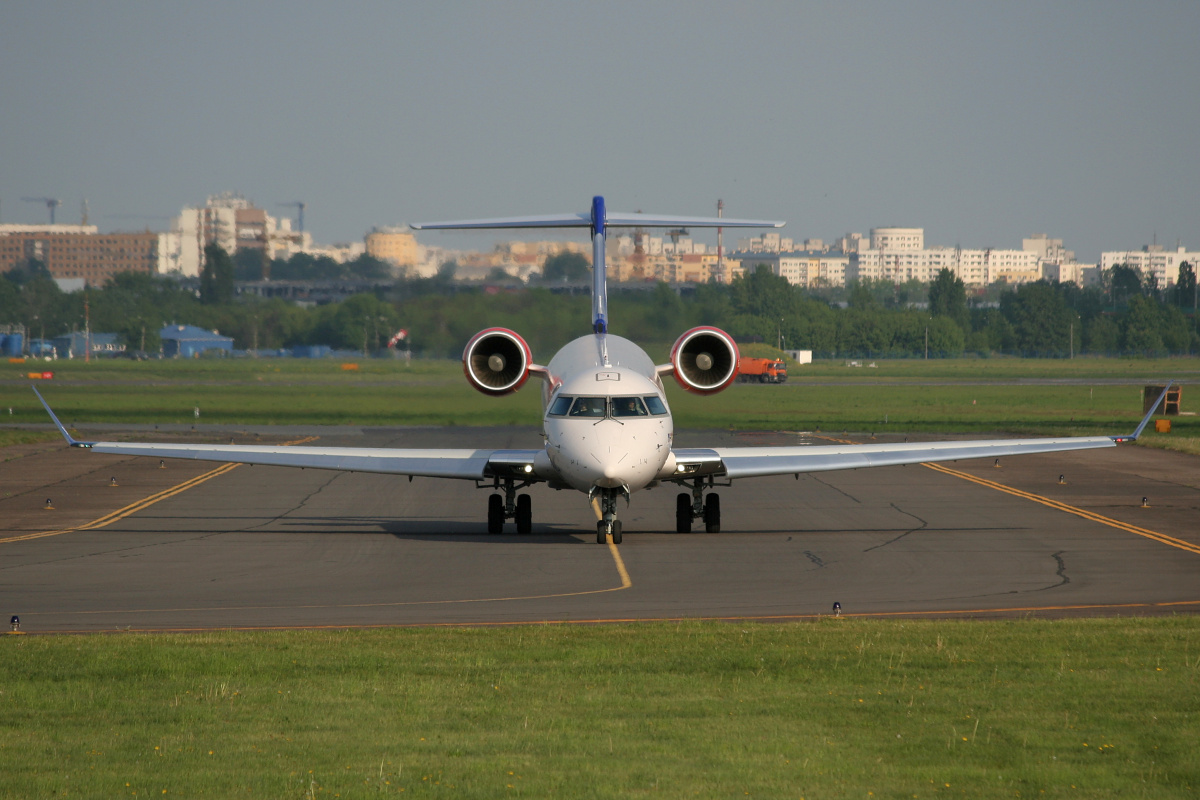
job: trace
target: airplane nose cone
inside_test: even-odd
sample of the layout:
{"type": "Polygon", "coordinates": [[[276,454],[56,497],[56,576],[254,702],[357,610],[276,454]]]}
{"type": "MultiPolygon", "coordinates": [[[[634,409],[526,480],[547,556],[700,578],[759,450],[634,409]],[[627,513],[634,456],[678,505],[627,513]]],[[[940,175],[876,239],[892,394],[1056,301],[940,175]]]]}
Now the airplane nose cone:
{"type": "Polygon", "coordinates": [[[618,465],[608,464],[601,469],[601,477],[594,481],[596,485],[603,488],[617,488],[623,485],[627,482],[623,477],[623,472],[618,465]]]}

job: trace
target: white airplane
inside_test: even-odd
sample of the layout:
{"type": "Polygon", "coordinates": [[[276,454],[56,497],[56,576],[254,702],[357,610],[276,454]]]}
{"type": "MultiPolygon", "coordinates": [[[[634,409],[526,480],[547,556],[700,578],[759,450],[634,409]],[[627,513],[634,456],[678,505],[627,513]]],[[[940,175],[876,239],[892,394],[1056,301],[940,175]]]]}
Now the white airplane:
{"type": "Polygon", "coordinates": [[[592,333],[567,343],[545,367],[534,362],[528,345],[515,331],[495,327],[482,330],[466,344],[462,359],[468,383],[485,394],[499,396],[517,391],[532,375],[542,380],[544,448],[527,450],[399,449],[98,442],[74,440],[39,393],[38,397],[70,446],[105,453],[472,480],[478,488],[491,488],[487,516],[489,533],[501,534],[506,520],[513,519],[518,534],[530,534],[532,523],[531,497],[521,489],[543,482],[556,489],[574,489],[587,494],[598,514],[597,542],[622,542],[622,524],[617,518],[618,498],[668,482],[684,488],[676,497],[676,532],[685,533],[700,519],[708,533],[720,532],[720,496],[711,490],[741,478],[1107,447],[1137,438],[1148,423],[1154,408],[1130,436],[1112,436],[824,446],[673,448],[673,424],[662,378],[672,376],[684,390],[706,396],[726,389],[738,376],[739,351],[731,336],[715,327],[698,327],[683,333],[673,345],[669,363],[656,365],[635,343],[608,332],[605,262],[606,234],[611,228],[696,227],[783,227],[778,221],[607,213],[603,197],[594,197],[589,213],[413,224],[418,229],[590,228],[593,247],[592,333]]]}

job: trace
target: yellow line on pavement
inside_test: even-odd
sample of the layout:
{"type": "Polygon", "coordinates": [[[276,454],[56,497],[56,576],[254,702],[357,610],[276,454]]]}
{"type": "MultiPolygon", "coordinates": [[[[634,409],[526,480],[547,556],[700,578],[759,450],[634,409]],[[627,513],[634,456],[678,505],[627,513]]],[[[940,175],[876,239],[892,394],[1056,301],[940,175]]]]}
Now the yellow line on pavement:
{"type": "MultiPolygon", "coordinates": [[[[156,503],[174,496],[214,478],[227,473],[240,466],[240,463],[226,463],[214,469],[174,486],[142,499],[90,522],[69,528],[25,534],[0,539],[0,543],[7,543],[37,539],[75,532],[93,530],[104,527],[127,517],[156,503]]],[[[312,441],[319,437],[311,436],[283,443],[283,447],[312,441]]]]}
{"type": "Polygon", "coordinates": [[[1200,545],[1196,544],[1114,519],[1042,496],[1014,488],[934,463],[922,463],[927,468],[970,481],[979,485],[1016,496],[1108,526],[1154,540],[1163,544],[1200,555],[1200,545]]]}
{"type": "Polygon", "coordinates": [[[611,536],[608,545],[614,561],[617,571],[621,579],[621,584],[620,589],[630,588],[632,584],[629,574],[620,555],[618,547],[611,541],[611,536]]]}

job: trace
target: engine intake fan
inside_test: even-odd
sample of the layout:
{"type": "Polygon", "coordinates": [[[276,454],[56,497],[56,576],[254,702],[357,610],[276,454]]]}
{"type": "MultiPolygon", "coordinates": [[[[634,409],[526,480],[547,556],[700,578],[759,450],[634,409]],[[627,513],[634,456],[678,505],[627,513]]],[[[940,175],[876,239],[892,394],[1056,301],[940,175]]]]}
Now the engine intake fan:
{"type": "Polygon", "coordinates": [[[464,372],[470,384],[483,393],[496,396],[509,394],[518,390],[530,376],[531,352],[526,342],[516,332],[503,328],[489,328],[478,333],[468,342],[463,355],[464,372]]]}
{"type": "Polygon", "coordinates": [[[722,330],[712,327],[698,327],[685,332],[672,347],[671,360],[674,375],[678,383],[688,391],[699,394],[710,394],[718,392],[729,386],[736,378],[738,371],[739,352],[732,338],[722,330]]]}

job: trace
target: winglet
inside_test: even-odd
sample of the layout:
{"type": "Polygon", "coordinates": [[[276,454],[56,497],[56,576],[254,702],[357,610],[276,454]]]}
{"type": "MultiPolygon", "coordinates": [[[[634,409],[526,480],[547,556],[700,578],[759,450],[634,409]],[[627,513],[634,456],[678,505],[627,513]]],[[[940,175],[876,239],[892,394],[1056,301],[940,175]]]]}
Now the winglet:
{"type": "Polygon", "coordinates": [[[1119,443],[1136,441],[1147,426],[1161,404],[1163,404],[1168,392],[1173,385],[1173,381],[1169,381],[1164,389],[1145,415],[1133,433],[1127,436],[1115,436],[1111,437],[1113,441],[1119,443]]]}
{"type": "Polygon", "coordinates": [[[35,394],[48,413],[54,423],[67,442],[69,446],[74,447],[87,448],[91,446],[91,443],[80,442],[72,437],[41,395],[35,386],[31,386],[35,394]]]}

